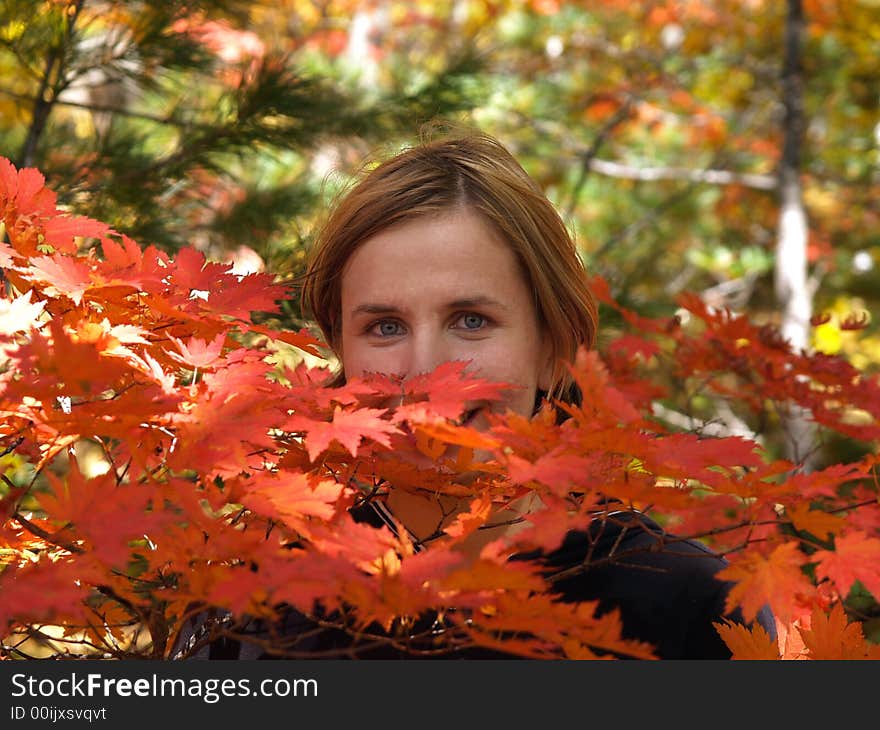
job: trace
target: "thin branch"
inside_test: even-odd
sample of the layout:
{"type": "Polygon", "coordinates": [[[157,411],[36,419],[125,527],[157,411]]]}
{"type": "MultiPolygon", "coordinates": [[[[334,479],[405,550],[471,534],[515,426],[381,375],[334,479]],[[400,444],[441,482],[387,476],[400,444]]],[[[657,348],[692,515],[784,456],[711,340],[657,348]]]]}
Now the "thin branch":
{"type": "Polygon", "coordinates": [[[653,415],[672,426],[703,435],[717,437],[741,436],[761,444],[761,437],[754,432],[728,408],[723,414],[719,414],[719,420],[703,420],[687,414],[669,408],[658,402],[652,402],[652,409],[653,415]]]}
{"type": "Polygon", "coordinates": [[[34,524],[17,512],[14,514],[14,519],[23,525],[32,534],[58,547],[60,547],[72,553],[84,554],[86,551],[82,548],[73,544],[58,540],[53,534],[46,531],[34,524]]]}
{"type": "Polygon", "coordinates": [[[592,164],[603,144],[616,128],[628,118],[633,104],[633,97],[628,97],[624,103],[620,106],[614,114],[599,131],[594,138],[589,148],[581,154],[581,167],[578,179],[573,186],[569,203],[566,209],[566,213],[569,218],[573,215],[581,191],[588,177],[589,171],[593,169],[592,164]]]}
{"type": "Polygon", "coordinates": [[[24,441],[24,437],[20,436],[13,440],[11,444],[4,449],[0,454],[0,458],[1,458],[12,452],[24,441]]]}
{"type": "Polygon", "coordinates": [[[770,175],[743,173],[713,169],[699,169],[671,166],[634,166],[608,160],[594,158],[589,160],[589,169],[611,177],[643,181],[676,180],[722,185],[738,185],[760,190],[775,190],[778,185],[777,177],[770,175]]]}
{"type": "Polygon", "coordinates": [[[27,59],[23,56],[14,43],[4,39],[0,39],[0,47],[5,47],[8,51],[14,55],[20,66],[23,70],[37,82],[41,82],[41,75],[39,71],[31,65],[27,59]]]}
{"type": "MultiPolygon", "coordinates": [[[[57,97],[53,103],[57,106],[63,106],[81,109],[94,113],[108,113],[153,122],[157,124],[171,126],[186,129],[196,129],[206,131],[214,128],[210,125],[199,123],[182,121],[168,116],[162,116],[136,111],[121,107],[72,101],[57,97]]],[[[37,98],[29,95],[19,93],[0,87],[0,94],[22,101],[37,103],[37,98]]]]}
{"type": "Polygon", "coordinates": [[[565,130],[562,125],[542,120],[530,119],[529,123],[538,131],[551,135],[566,145],[567,151],[588,162],[590,170],[611,177],[642,181],[674,180],[719,185],[738,185],[754,189],[772,191],[777,190],[779,185],[778,176],[753,173],[743,173],[721,169],[692,168],[677,166],[647,166],[635,165],[598,158],[591,154],[591,150],[598,150],[597,144],[602,142],[606,133],[604,127],[590,147],[585,147],[575,140],[565,130]]]}
{"type": "MultiPolygon", "coordinates": [[[[651,224],[662,216],[666,211],[687,198],[694,190],[696,183],[692,182],[675,191],[662,201],[651,208],[640,218],[619,230],[605,240],[591,255],[592,261],[601,261],[610,250],[621,242],[625,241],[651,224]]],[[[651,265],[655,263],[652,258],[651,265]]]]}

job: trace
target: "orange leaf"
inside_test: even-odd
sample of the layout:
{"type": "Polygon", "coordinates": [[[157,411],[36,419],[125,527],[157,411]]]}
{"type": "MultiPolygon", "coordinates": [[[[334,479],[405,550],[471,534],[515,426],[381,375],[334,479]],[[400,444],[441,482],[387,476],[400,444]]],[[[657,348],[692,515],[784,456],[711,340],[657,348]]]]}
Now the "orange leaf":
{"type": "Polygon", "coordinates": [[[300,527],[307,517],[317,517],[324,520],[330,519],[335,511],[335,504],[344,487],[332,481],[324,480],[314,483],[304,474],[286,472],[279,474],[262,473],[253,477],[244,488],[244,494],[241,498],[244,504],[266,516],[280,519],[294,528],[300,527]]]}
{"type": "Polygon", "coordinates": [[[70,467],[63,481],[50,472],[46,472],[53,492],[40,494],[39,501],[49,519],[62,525],[66,536],[87,539],[87,546],[93,556],[109,566],[123,566],[130,553],[129,542],[163,527],[171,518],[170,514],[157,509],[148,509],[153,496],[150,489],[140,484],[117,485],[115,473],[111,471],[90,479],[83,476],[75,459],[71,458],[70,467]]]}
{"type": "Polygon", "coordinates": [[[481,559],[474,562],[463,569],[455,571],[442,580],[442,589],[465,593],[502,590],[509,591],[541,591],[544,586],[544,582],[527,563],[517,564],[499,564],[485,559],[481,559]]]}
{"type": "Polygon", "coordinates": [[[428,374],[421,374],[404,381],[401,385],[404,392],[403,403],[419,402],[427,398],[428,402],[422,404],[432,416],[454,420],[461,416],[466,403],[490,402],[499,400],[503,392],[512,386],[501,383],[494,383],[467,371],[468,362],[458,361],[444,362],[428,374]]]}
{"type": "Polygon", "coordinates": [[[312,336],[307,330],[303,329],[297,332],[282,330],[275,330],[268,327],[250,323],[243,323],[240,328],[245,331],[253,331],[264,335],[274,340],[279,340],[315,356],[319,356],[320,352],[316,348],[324,346],[324,343],[312,336]]]}
{"type": "Polygon", "coordinates": [[[496,439],[482,433],[471,427],[461,426],[442,421],[431,423],[419,423],[416,428],[417,438],[419,433],[423,433],[434,439],[450,445],[456,445],[474,449],[490,450],[498,447],[501,443],[496,439]]]}
{"type": "Polygon", "coordinates": [[[809,658],[813,660],[849,660],[880,659],[880,646],[867,644],[859,622],[848,623],[846,615],[840,603],[836,603],[830,612],[826,614],[821,608],[816,607],[811,614],[810,629],[798,628],[809,653],[809,658]]]}
{"type": "Polygon", "coordinates": [[[846,524],[844,519],[821,510],[813,510],[808,503],[802,502],[787,512],[796,529],[808,532],[823,540],[838,533],[846,524]]]}
{"type": "Polygon", "coordinates": [[[752,623],[762,608],[769,603],[775,615],[785,622],[789,621],[794,606],[800,602],[802,596],[808,595],[814,590],[801,569],[806,560],[795,542],[787,542],[777,546],[768,557],[752,553],[739,554],[730,558],[732,563],[718,573],[718,579],[736,581],[728,596],[724,612],[728,613],[741,605],[745,621],[752,623]]]}
{"type": "Polygon", "coordinates": [[[491,497],[485,493],[472,500],[468,512],[458,514],[453,522],[444,528],[444,532],[454,538],[462,538],[472,533],[485,523],[491,513],[492,503],[491,497]]]}
{"type": "Polygon", "coordinates": [[[732,653],[731,660],[776,660],[780,659],[777,643],[758,622],[754,623],[750,629],[739,623],[724,620],[724,623],[712,623],[732,653]]]}
{"type": "Polygon", "coordinates": [[[799,629],[803,626],[805,621],[808,623],[810,617],[808,612],[805,616],[803,616],[788,624],[777,621],[777,630],[778,634],[777,641],[781,651],[781,660],[803,660],[807,659],[807,651],[799,629]]]}
{"type": "Polygon", "coordinates": [[[443,441],[432,438],[427,435],[426,431],[420,429],[415,433],[416,443],[416,447],[420,453],[435,461],[441,457],[445,453],[447,446],[443,441]]]}

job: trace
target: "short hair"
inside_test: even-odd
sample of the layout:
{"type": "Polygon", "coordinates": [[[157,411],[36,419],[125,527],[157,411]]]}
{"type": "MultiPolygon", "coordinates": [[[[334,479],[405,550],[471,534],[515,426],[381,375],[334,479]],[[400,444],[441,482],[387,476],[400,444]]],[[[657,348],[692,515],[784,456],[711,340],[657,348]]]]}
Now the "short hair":
{"type": "MultiPolygon", "coordinates": [[[[369,238],[396,224],[463,208],[478,214],[514,252],[534,300],[539,326],[547,332],[553,359],[552,388],[541,395],[580,404],[580,395],[564,363],[573,362],[579,346],[590,350],[595,340],[598,320],[597,307],[586,272],[573,239],[553,204],[507,149],[497,139],[476,130],[460,131],[417,143],[363,173],[360,179],[338,200],[317,237],[307,265],[302,296],[304,313],[317,322],[327,342],[338,356],[341,342],[341,282],[343,269],[354,251],[369,238]]],[[[344,372],[339,372],[333,382],[344,383],[344,372]]]]}

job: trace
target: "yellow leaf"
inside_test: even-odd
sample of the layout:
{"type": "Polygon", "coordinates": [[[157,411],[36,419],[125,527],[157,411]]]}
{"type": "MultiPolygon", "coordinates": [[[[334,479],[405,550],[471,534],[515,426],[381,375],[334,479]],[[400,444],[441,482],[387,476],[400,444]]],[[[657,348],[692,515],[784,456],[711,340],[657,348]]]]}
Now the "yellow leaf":
{"type": "Polygon", "coordinates": [[[842,339],[840,330],[834,323],[828,322],[815,328],[813,332],[813,346],[816,350],[825,354],[833,355],[840,351],[842,344],[842,339]]]}

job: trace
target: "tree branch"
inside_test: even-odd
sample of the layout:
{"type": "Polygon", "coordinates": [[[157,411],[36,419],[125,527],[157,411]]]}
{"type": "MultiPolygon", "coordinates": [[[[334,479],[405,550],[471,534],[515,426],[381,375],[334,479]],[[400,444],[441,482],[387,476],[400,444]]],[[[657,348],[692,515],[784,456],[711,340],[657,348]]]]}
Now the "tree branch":
{"type": "Polygon", "coordinates": [[[675,427],[702,435],[725,438],[726,437],[736,436],[762,443],[762,438],[751,430],[746,423],[735,414],[726,403],[719,404],[718,418],[714,420],[703,420],[690,415],[669,408],[658,402],[652,402],[652,412],[655,417],[675,427]]]}
{"type": "Polygon", "coordinates": [[[698,169],[670,166],[634,166],[608,160],[594,158],[589,160],[589,169],[611,177],[643,181],[676,180],[723,185],[738,185],[760,190],[775,190],[778,186],[777,177],[770,175],[731,172],[726,170],[698,169]]]}
{"type": "MultiPolygon", "coordinates": [[[[180,128],[208,130],[214,128],[210,125],[183,121],[166,116],[155,115],[144,112],[133,111],[127,108],[73,101],[57,97],[53,102],[55,106],[71,107],[95,113],[108,113],[153,122],[157,124],[172,126],[180,128]]],[[[28,95],[19,93],[0,87],[0,94],[22,101],[37,103],[38,99],[28,95]]]]}
{"type": "Polygon", "coordinates": [[[589,172],[593,169],[592,164],[603,144],[610,134],[624,121],[629,117],[633,101],[632,97],[628,97],[596,135],[590,146],[582,155],[582,162],[579,177],[572,189],[569,203],[565,210],[568,217],[573,215],[582,188],[587,179],[589,172]]]}
{"type": "Polygon", "coordinates": [[[30,167],[34,164],[37,145],[40,137],[44,130],[50,113],[56,101],[61,88],[64,84],[63,73],[64,54],[66,41],[72,34],[75,24],[84,4],[84,0],[76,0],[72,13],[68,15],[65,31],[66,35],[58,45],[51,48],[46,61],[38,92],[34,104],[31,119],[31,123],[19,157],[19,168],[30,167]],[[51,95],[47,96],[53,74],[55,79],[51,95]]]}

